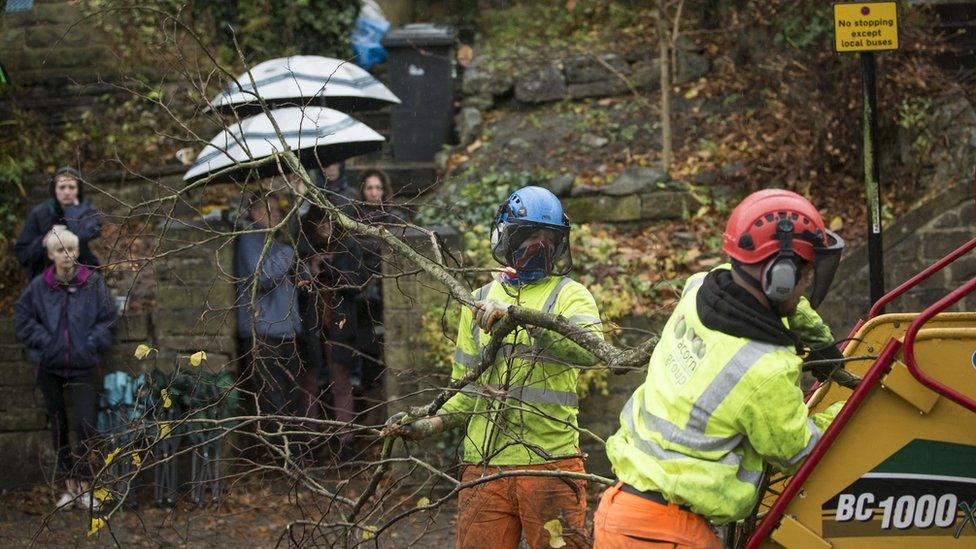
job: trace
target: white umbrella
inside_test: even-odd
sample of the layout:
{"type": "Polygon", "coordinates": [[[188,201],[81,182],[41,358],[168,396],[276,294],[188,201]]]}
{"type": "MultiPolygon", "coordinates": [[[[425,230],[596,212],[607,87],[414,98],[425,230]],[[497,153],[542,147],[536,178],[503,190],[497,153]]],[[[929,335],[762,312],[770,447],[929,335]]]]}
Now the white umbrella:
{"type": "MultiPolygon", "coordinates": [[[[303,165],[310,168],[326,165],[359,155],[380,150],[384,139],[381,135],[364,124],[343,113],[323,107],[291,107],[277,109],[248,118],[225,129],[206,145],[182,179],[187,182],[191,182],[239,163],[263,158],[282,151],[284,147],[269,118],[269,114],[278,125],[288,147],[298,155],[303,165]]],[[[259,177],[268,177],[279,173],[278,162],[269,162],[258,168],[241,167],[220,176],[221,181],[247,176],[254,169],[259,177]]]]}
{"type": "Polygon", "coordinates": [[[392,103],[399,104],[400,100],[383,84],[374,78],[369,73],[353,63],[321,56],[291,56],[262,62],[251,69],[251,75],[245,72],[237,77],[237,83],[233,83],[211,101],[210,107],[226,112],[236,109],[238,113],[254,113],[261,109],[254,93],[259,95],[271,106],[288,106],[321,105],[345,111],[374,110],[392,103]]]}

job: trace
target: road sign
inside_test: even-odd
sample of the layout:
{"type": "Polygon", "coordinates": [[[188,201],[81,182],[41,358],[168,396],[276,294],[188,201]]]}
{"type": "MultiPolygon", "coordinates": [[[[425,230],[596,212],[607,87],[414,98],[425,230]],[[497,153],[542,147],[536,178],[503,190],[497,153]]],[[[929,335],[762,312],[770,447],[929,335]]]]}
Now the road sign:
{"type": "Polygon", "coordinates": [[[835,50],[839,52],[862,52],[896,50],[899,46],[898,33],[897,2],[856,2],[833,4],[834,12],[835,50]]]}

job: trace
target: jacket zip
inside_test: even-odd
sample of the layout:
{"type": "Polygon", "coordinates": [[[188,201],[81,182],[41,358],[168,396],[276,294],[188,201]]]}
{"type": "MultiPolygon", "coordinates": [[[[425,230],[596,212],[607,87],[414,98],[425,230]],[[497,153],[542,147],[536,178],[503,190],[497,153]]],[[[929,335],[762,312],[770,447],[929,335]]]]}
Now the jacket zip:
{"type": "Polygon", "coordinates": [[[64,367],[65,365],[64,373],[66,378],[68,377],[70,366],[70,337],[68,327],[67,311],[68,301],[68,293],[65,288],[62,307],[61,321],[63,326],[63,335],[65,347],[64,354],[64,367]]]}

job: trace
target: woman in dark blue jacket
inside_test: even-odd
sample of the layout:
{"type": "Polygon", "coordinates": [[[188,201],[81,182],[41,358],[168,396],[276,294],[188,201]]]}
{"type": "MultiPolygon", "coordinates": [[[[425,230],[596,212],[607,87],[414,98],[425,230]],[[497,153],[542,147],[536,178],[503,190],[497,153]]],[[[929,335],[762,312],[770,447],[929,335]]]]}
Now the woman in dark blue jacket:
{"type": "Polygon", "coordinates": [[[79,238],[78,262],[90,267],[99,265],[99,261],[89,248],[89,241],[98,237],[102,229],[101,215],[89,203],[84,201],[84,184],[78,171],[70,167],[61,167],[55,173],[50,182],[50,198],[32,209],[28,216],[26,224],[15,244],[15,255],[27,272],[29,279],[33,279],[51,264],[45,248],[45,240],[54,225],[64,225],[79,238]]]}
{"type": "Polygon", "coordinates": [[[16,304],[14,320],[17,337],[26,347],[28,358],[35,366],[36,380],[46,401],[58,463],[58,471],[66,480],[67,489],[58,502],[59,507],[74,503],[84,507],[96,502],[87,493],[87,480],[91,477],[90,448],[96,434],[96,399],[101,355],[113,342],[116,319],[116,310],[108,290],[99,274],[78,263],[79,238],[67,230],[55,230],[47,240],[48,257],[54,263],[31,281],[16,304]],[[65,392],[72,404],[77,442],[73,452],[69,442],[65,392]]]}

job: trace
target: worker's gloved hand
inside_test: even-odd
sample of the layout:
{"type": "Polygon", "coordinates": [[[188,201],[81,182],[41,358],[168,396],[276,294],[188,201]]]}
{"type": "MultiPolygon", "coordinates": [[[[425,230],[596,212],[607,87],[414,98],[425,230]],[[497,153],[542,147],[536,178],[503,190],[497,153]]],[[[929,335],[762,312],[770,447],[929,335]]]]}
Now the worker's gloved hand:
{"type": "Polygon", "coordinates": [[[508,310],[511,305],[497,300],[486,300],[475,302],[475,321],[484,332],[490,333],[491,329],[495,322],[507,314],[508,310]]]}
{"type": "Polygon", "coordinates": [[[410,420],[405,412],[399,412],[388,419],[385,424],[386,426],[383,431],[383,436],[398,436],[412,440],[419,440],[440,432],[442,431],[444,426],[441,418],[437,416],[414,420],[410,420]],[[407,423],[402,423],[406,419],[407,423]]]}

